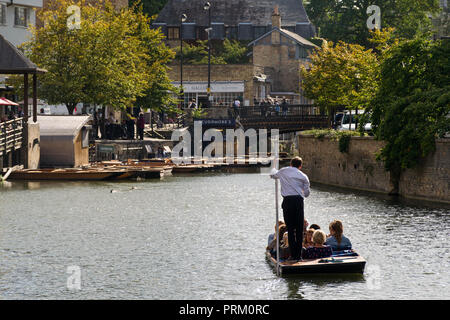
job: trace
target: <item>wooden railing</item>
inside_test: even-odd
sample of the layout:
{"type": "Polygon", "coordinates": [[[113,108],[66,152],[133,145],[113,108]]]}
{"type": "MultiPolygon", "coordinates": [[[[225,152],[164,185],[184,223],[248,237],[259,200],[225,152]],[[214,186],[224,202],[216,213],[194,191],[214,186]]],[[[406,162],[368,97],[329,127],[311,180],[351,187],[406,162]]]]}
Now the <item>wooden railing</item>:
{"type": "Polygon", "coordinates": [[[16,118],[18,119],[11,120],[4,122],[0,122],[0,155],[5,155],[14,150],[20,149],[22,145],[23,133],[23,118],[16,118]]]}

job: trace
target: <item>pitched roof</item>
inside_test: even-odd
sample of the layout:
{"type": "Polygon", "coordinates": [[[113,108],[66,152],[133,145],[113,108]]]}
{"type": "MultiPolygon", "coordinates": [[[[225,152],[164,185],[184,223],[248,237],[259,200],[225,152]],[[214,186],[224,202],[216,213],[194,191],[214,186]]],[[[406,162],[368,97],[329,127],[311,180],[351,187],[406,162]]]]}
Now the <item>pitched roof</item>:
{"type": "Polygon", "coordinates": [[[0,74],[13,74],[36,73],[42,73],[46,72],[46,70],[38,68],[37,65],[32,62],[18,49],[1,35],[0,36],[0,74]]]}
{"type": "MultiPolygon", "coordinates": [[[[211,0],[211,21],[221,23],[231,26],[236,26],[240,23],[251,23],[255,26],[266,26],[271,24],[271,16],[275,6],[278,5],[280,14],[283,16],[283,26],[294,26],[298,23],[305,22],[310,22],[301,0],[211,0]]],[[[187,16],[187,22],[194,22],[198,25],[203,26],[208,26],[208,14],[203,8],[206,0],[169,0],[156,19],[155,23],[163,23],[176,26],[180,24],[180,17],[184,12],[187,16]]]]}
{"type": "Polygon", "coordinates": [[[310,47],[315,47],[317,48],[318,46],[302,37],[296,33],[292,32],[288,30],[282,29],[275,27],[270,31],[264,34],[258,38],[248,44],[248,46],[250,46],[254,45],[260,40],[268,36],[273,32],[277,30],[279,32],[287,37],[303,46],[310,47]]]}

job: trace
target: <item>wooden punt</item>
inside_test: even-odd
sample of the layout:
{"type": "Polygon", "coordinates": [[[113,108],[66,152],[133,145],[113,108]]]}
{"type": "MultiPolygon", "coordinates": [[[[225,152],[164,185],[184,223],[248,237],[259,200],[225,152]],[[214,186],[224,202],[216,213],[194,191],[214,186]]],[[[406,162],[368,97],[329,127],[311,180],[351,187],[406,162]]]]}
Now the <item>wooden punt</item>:
{"type": "MultiPolygon", "coordinates": [[[[279,268],[281,275],[288,274],[327,274],[356,273],[362,274],[364,271],[366,260],[359,255],[357,254],[352,256],[351,255],[335,256],[325,258],[310,260],[304,260],[300,262],[296,262],[280,261],[279,268]]],[[[266,250],[266,258],[275,269],[277,264],[276,259],[272,257],[270,253],[266,250]]]]}
{"type": "Polygon", "coordinates": [[[22,170],[18,170],[14,171],[10,174],[9,179],[14,180],[68,180],[77,181],[84,180],[91,181],[113,179],[111,178],[117,177],[125,173],[122,171],[94,170],[72,169],[39,169],[35,170],[31,169],[26,169],[22,170]]]}
{"type": "Polygon", "coordinates": [[[203,165],[177,165],[172,168],[172,172],[175,174],[184,173],[189,173],[201,171],[203,170],[203,165]]]}

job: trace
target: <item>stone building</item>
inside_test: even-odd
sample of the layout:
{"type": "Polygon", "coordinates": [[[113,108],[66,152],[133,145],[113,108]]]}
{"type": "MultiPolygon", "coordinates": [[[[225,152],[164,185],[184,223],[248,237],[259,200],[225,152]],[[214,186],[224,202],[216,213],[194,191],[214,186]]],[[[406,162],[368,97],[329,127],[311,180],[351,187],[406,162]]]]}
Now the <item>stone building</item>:
{"type": "MultiPolygon", "coordinates": [[[[274,6],[278,6],[283,16],[283,28],[306,38],[315,36],[315,28],[309,20],[301,0],[216,0],[211,2],[211,23],[212,27],[211,40],[222,40],[226,38],[247,41],[251,41],[258,38],[272,29],[271,16],[274,6]]],[[[160,27],[169,40],[176,40],[180,38],[180,18],[182,14],[187,14],[187,19],[183,26],[183,40],[204,40],[208,38],[205,30],[209,25],[208,13],[204,8],[205,0],[168,0],[166,5],[159,14],[153,25],[160,27]]]]}
{"type": "MultiPolygon", "coordinates": [[[[309,100],[302,96],[300,84],[300,66],[309,64],[308,53],[317,46],[306,39],[314,36],[314,27],[309,21],[301,1],[215,1],[211,19],[213,28],[212,37],[216,41],[226,38],[237,39],[248,44],[251,57],[251,63],[244,65],[211,65],[211,106],[230,106],[235,99],[241,100],[243,106],[251,106],[268,97],[281,99],[285,97],[291,104],[311,104],[309,100]],[[229,36],[228,28],[236,28],[237,36],[229,36]],[[219,24],[213,21],[222,21],[222,28],[214,29],[219,24]],[[270,7],[274,2],[281,6],[270,7]],[[258,29],[264,25],[264,29],[258,29]]],[[[154,26],[160,28],[166,35],[169,46],[178,46],[180,41],[179,26],[174,26],[177,22],[175,18],[185,12],[190,15],[197,14],[198,18],[194,16],[183,25],[183,41],[186,35],[188,40],[202,39],[201,30],[205,28],[205,13],[197,9],[191,9],[198,6],[203,10],[199,1],[192,1],[192,5],[188,6],[182,1],[169,1],[167,5],[161,12],[154,26]]],[[[194,97],[200,106],[207,104],[207,89],[208,65],[183,65],[183,85],[185,96],[185,106],[194,97]]],[[[180,62],[172,64],[169,76],[178,87],[181,79],[180,62]]]]}

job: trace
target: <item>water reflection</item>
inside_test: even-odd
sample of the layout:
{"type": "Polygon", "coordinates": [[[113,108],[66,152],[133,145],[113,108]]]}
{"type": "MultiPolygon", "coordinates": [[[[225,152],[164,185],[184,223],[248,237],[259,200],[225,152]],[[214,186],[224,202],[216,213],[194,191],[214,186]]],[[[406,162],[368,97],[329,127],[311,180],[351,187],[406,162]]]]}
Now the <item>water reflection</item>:
{"type": "Polygon", "coordinates": [[[110,299],[114,298],[145,299],[372,299],[449,298],[450,260],[450,216],[445,208],[409,205],[383,197],[314,185],[311,195],[305,202],[305,216],[310,223],[317,223],[326,231],[331,220],[340,219],[344,224],[344,234],[350,238],[356,250],[367,260],[365,275],[287,275],[279,278],[268,264],[264,254],[268,234],[272,232],[275,221],[273,180],[258,174],[232,174],[219,172],[167,177],[160,180],[110,182],[12,182],[8,185],[0,184],[0,296],[9,299],[37,298],[54,299],[110,299]],[[83,275],[81,292],[67,291],[67,266],[79,265],[83,275]],[[381,290],[369,289],[367,269],[372,266],[379,269],[381,290]]]}

